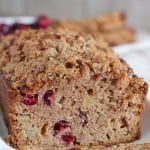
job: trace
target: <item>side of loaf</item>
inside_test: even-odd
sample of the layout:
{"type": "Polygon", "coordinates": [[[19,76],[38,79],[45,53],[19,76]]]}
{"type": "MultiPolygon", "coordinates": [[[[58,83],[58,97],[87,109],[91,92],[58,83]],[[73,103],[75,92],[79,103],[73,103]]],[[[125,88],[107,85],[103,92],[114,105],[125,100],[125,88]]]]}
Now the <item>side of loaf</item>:
{"type": "Polygon", "coordinates": [[[140,137],[141,121],[141,115],[143,111],[147,89],[147,85],[142,78],[137,77],[129,66],[121,59],[103,42],[98,43],[89,36],[85,34],[71,31],[43,30],[36,31],[32,30],[16,32],[17,33],[2,38],[0,45],[0,68],[1,72],[0,79],[0,101],[6,123],[9,129],[9,134],[8,141],[13,147],[19,150],[61,150],[72,149],[78,146],[101,145],[109,145],[134,141],[140,137]]]}

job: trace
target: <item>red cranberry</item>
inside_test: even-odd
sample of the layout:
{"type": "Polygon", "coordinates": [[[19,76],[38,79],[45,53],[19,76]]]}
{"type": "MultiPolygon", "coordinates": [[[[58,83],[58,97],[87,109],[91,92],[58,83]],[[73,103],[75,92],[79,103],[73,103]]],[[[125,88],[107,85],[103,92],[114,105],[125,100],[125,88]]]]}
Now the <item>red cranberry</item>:
{"type": "Polygon", "coordinates": [[[69,144],[74,143],[75,138],[70,132],[69,134],[63,135],[62,134],[61,139],[66,143],[64,144],[71,145],[69,144]]]}
{"type": "Polygon", "coordinates": [[[29,26],[25,24],[20,24],[18,28],[18,29],[23,30],[25,30],[29,28],[29,26]]]}
{"type": "Polygon", "coordinates": [[[80,121],[83,127],[84,126],[88,123],[88,121],[87,114],[84,112],[80,110],[82,109],[79,109],[79,115],[80,121]]]}
{"type": "Polygon", "coordinates": [[[55,124],[53,129],[54,129],[55,134],[57,134],[62,131],[66,129],[67,128],[71,128],[71,127],[70,123],[64,120],[62,120],[60,121],[55,124]]]}
{"type": "Polygon", "coordinates": [[[43,98],[45,102],[47,105],[51,105],[54,101],[55,99],[54,92],[52,90],[48,90],[44,95],[43,98]]]}
{"type": "Polygon", "coordinates": [[[20,23],[13,23],[15,24],[11,25],[9,32],[12,33],[16,30],[25,30],[29,28],[29,25],[24,24],[20,23]]]}
{"type": "Polygon", "coordinates": [[[23,99],[23,103],[26,105],[33,105],[37,103],[38,101],[38,95],[36,94],[32,95],[28,95],[26,93],[23,99]]]}
{"type": "Polygon", "coordinates": [[[5,24],[0,24],[0,33],[6,35],[4,34],[8,34],[9,30],[9,26],[5,24]]]}
{"type": "Polygon", "coordinates": [[[52,24],[52,20],[50,19],[46,16],[41,16],[37,19],[37,23],[40,28],[47,28],[52,24]]]}

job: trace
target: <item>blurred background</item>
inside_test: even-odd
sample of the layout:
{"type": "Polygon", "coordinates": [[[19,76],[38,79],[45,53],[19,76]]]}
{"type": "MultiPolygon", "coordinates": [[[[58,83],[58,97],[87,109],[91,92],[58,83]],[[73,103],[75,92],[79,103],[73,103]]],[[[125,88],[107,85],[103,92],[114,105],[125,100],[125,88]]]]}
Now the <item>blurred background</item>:
{"type": "MultiPolygon", "coordinates": [[[[150,46],[150,33],[149,35],[150,27],[150,0],[0,0],[0,17],[13,16],[33,16],[46,15],[50,17],[51,18],[58,19],[62,18],[69,19],[75,19],[92,18],[92,17],[100,15],[118,11],[122,11],[126,12],[127,18],[127,24],[137,31],[141,30],[147,31],[145,32],[149,34],[148,41],[145,43],[141,43],[140,46],[138,44],[134,45],[134,43],[129,47],[122,48],[126,50],[125,51],[120,48],[117,47],[116,51],[134,68],[135,72],[140,75],[146,78],[146,80],[150,82],[149,71],[150,73],[150,50],[149,52],[150,46]]],[[[140,39],[144,40],[145,34],[144,36],[140,34],[140,39]]]]}
{"type": "MultiPolygon", "coordinates": [[[[141,76],[145,77],[146,80],[150,82],[149,71],[150,73],[150,34],[149,34],[150,30],[150,0],[0,0],[0,24],[3,23],[2,17],[13,16],[11,17],[20,16],[34,16],[45,15],[55,19],[65,18],[66,19],[80,19],[91,18],[100,15],[118,11],[122,11],[126,13],[127,17],[127,24],[133,28],[136,32],[139,31],[144,31],[144,35],[137,34],[136,38],[142,40],[142,44],[137,41],[129,46],[125,47],[121,46],[116,48],[117,53],[119,53],[134,69],[137,74],[141,76]],[[145,42],[145,36],[149,35],[148,36],[145,42]]],[[[6,28],[7,30],[7,25],[6,28]]]]}
{"type": "Polygon", "coordinates": [[[128,16],[128,23],[136,28],[143,28],[147,30],[150,30],[150,0],[0,0],[0,16],[35,16],[43,14],[45,14],[51,17],[56,18],[72,18],[76,19],[92,17],[101,14],[108,13],[113,11],[122,10],[126,12],[128,16]]]}

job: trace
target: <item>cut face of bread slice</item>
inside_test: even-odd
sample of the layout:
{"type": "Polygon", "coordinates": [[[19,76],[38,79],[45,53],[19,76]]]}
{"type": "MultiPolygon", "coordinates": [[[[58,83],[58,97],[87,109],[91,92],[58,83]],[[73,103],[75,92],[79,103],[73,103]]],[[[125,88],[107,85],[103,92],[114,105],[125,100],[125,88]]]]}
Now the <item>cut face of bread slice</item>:
{"type": "Polygon", "coordinates": [[[22,150],[26,150],[30,149],[34,150],[59,149],[64,150],[73,148],[77,145],[81,146],[98,145],[96,144],[109,145],[132,141],[140,137],[141,119],[141,114],[144,108],[145,98],[147,91],[147,85],[142,78],[133,75],[132,69],[121,59],[103,42],[99,43],[95,42],[91,37],[83,34],[70,31],[62,32],[54,31],[39,31],[27,30],[29,31],[17,32],[13,35],[9,35],[1,40],[0,49],[0,56],[1,75],[0,84],[1,104],[5,119],[9,129],[9,143],[15,148],[22,150]]]}

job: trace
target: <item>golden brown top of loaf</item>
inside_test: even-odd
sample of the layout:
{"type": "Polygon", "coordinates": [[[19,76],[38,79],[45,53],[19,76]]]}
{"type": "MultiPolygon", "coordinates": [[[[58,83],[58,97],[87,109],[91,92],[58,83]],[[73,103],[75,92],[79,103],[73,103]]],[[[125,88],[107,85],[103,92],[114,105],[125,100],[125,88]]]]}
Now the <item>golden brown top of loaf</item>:
{"type": "Polygon", "coordinates": [[[5,76],[11,83],[12,87],[17,88],[22,86],[33,87],[35,83],[40,86],[45,84],[48,81],[52,81],[61,78],[68,79],[79,79],[81,78],[87,80],[98,77],[105,79],[106,77],[110,81],[115,82],[119,79],[120,82],[124,82],[128,83],[131,77],[131,70],[126,63],[119,59],[117,55],[103,42],[96,43],[91,36],[76,32],[67,30],[28,30],[26,31],[18,31],[14,34],[1,38],[0,47],[0,67],[5,76]]]}

